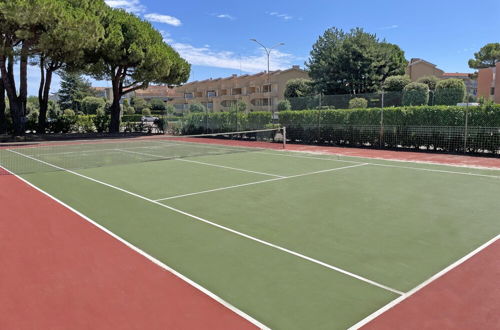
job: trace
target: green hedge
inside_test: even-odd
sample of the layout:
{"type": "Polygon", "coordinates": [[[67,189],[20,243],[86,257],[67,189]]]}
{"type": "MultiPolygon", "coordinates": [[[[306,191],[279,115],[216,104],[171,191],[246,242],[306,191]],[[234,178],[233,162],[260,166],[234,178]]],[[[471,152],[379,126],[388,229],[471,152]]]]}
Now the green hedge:
{"type": "MultiPolygon", "coordinates": [[[[280,112],[280,126],[287,126],[287,138],[293,142],[308,143],[318,143],[334,145],[365,146],[389,148],[418,148],[425,147],[429,149],[456,152],[463,151],[464,143],[465,107],[449,106],[422,106],[418,107],[398,107],[383,109],[383,130],[381,124],[381,108],[342,110],[329,110],[323,111],[313,110],[280,112]]],[[[500,105],[487,105],[489,106],[473,107],[469,108],[469,119],[468,151],[480,151],[484,150],[495,151],[500,151],[500,105]]]]}
{"type": "Polygon", "coordinates": [[[266,128],[271,122],[271,112],[251,112],[247,114],[243,113],[227,112],[218,112],[216,113],[192,113],[184,118],[182,133],[187,135],[210,133],[218,133],[253,130],[266,128]]]}

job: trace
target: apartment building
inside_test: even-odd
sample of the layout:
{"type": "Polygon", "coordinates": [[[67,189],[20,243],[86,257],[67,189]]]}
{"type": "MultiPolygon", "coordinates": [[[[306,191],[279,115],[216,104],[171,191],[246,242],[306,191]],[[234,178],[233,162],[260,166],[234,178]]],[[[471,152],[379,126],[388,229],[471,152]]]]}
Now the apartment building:
{"type": "Polygon", "coordinates": [[[175,88],[175,94],[170,103],[179,111],[187,110],[192,103],[201,103],[210,111],[217,112],[230,110],[238,101],[242,101],[246,103],[248,111],[276,111],[278,102],[283,99],[284,92],[286,84],[289,80],[300,78],[309,79],[308,73],[297,66],[293,66],[291,69],[272,71],[269,75],[265,72],[251,75],[234,75],[225,78],[209,79],[201,81],[195,81],[175,88]]]}
{"type": "MultiPolygon", "coordinates": [[[[140,89],[130,93],[125,94],[122,99],[122,101],[125,99],[129,99],[133,97],[142,98],[148,101],[155,99],[160,99],[166,102],[170,99],[175,92],[173,88],[166,86],[160,86],[154,85],[149,87],[145,89],[140,89]]],[[[101,97],[106,99],[112,102],[113,96],[113,89],[110,87],[92,87],[96,97],[101,97]]]]}
{"type": "Polygon", "coordinates": [[[498,62],[495,67],[485,68],[479,70],[477,79],[478,83],[478,96],[488,99],[492,100],[496,103],[500,103],[500,80],[499,76],[500,70],[500,62],[498,62]]]}
{"type": "Polygon", "coordinates": [[[477,80],[472,78],[472,73],[447,73],[440,69],[434,64],[419,58],[412,58],[409,63],[406,70],[406,74],[410,77],[411,81],[416,81],[421,78],[427,76],[434,76],[440,79],[450,79],[454,78],[463,80],[467,90],[467,95],[477,95],[478,84],[477,80]]]}
{"type": "Polygon", "coordinates": [[[468,73],[444,73],[441,77],[441,79],[459,79],[463,80],[466,87],[467,95],[472,95],[477,96],[478,88],[478,81],[475,79],[471,78],[472,74],[468,73]]]}
{"type": "Polygon", "coordinates": [[[427,76],[433,76],[441,78],[445,72],[437,67],[435,64],[429,62],[419,58],[412,58],[409,63],[406,70],[406,74],[410,77],[411,81],[416,81],[421,78],[427,76]]]}

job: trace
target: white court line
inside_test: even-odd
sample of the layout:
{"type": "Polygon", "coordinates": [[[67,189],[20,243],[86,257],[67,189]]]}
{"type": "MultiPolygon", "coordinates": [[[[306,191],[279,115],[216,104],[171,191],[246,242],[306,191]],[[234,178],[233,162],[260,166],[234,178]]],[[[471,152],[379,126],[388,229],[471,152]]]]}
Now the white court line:
{"type": "Polygon", "coordinates": [[[6,149],[11,152],[46,165],[72,174],[88,180],[111,188],[154,204],[207,224],[234,234],[262,244],[316,264],[343,274],[380,288],[402,296],[404,293],[400,291],[371,280],[356,274],[307,256],[286,248],[277,245],[221,225],[216,223],[189,213],[161,203],[143,196],[124,189],[104,182],[84,175],[61,167],[18,152],[10,149],[6,149]]]}
{"type": "Polygon", "coordinates": [[[1,168],[10,173],[23,182],[50,198],[79,216],[88,222],[112,237],[137,253],[141,255],[158,266],[176,276],[196,289],[202,292],[214,300],[238,315],[262,329],[271,329],[255,319],[210,291],[205,288],[184,275],[183,275],[159,260],[129,242],[88,217],[60,200],[34,185],[28,181],[5,168],[1,166],[0,167],[1,168]]]}
{"type": "Polygon", "coordinates": [[[393,307],[405,300],[431,283],[441,277],[466,261],[473,257],[480,252],[495,242],[500,239],[500,235],[498,235],[485,243],[468,254],[447,267],[436,274],[410,291],[397,298],[378,310],[357,323],[349,328],[349,330],[353,330],[358,329],[365,325],[393,307]]]}
{"type": "MultiPolygon", "coordinates": [[[[462,175],[470,176],[485,177],[491,178],[500,179],[500,176],[474,173],[466,172],[461,172],[445,170],[433,169],[405,166],[385,164],[374,163],[370,162],[364,162],[344,160],[330,158],[326,158],[307,156],[281,154],[281,150],[280,153],[257,152],[260,153],[270,155],[276,155],[286,157],[300,158],[313,159],[327,161],[343,162],[354,163],[364,163],[376,166],[397,168],[408,169],[412,170],[433,172],[442,173],[462,175]]],[[[430,163],[418,163],[421,164],[434,165],[447,166],[451,166],[449,165],[430,163]]],[[[380,159],[386,161],[393,161],[395,160],[380,159]]],[[[415,163],[414,161],[409,163],[415,163]]]]}
{"type": "MultiPolygon", "coordinates": [[[[36,154],[36,156],[43,156],[60,155],[83,154],[102,152],[109,151],[116,151],[119,149],[115,148],[108,148],[104,149],[91,150],[91,149],[86,150],[70,151],[66,152],[48,153],[44,153],[36,154]]],[[[145,146],[137,147],[128,147],[122,148],[119,150],[138,149],[160,149],[165,148],[171,146],[177,146],[181,144],[171,144],[169,145],[145,146]]]]}
{"type": "Polygon", "coordinates": [[[258,174],[280,178],[285,178],[287,177],[279,175],[249,170],[237,168],[214,164],[203,162],[191,160],[189,160],[181,158],[178,158],[174,160],[180,161],[198,164],[215,167],[233,170],[238,171],[251,173],[258,174]]]}
{"type": "Polygon", "coordinates": [[[173,196],[155,200],[157,201],[161,201],[173,199],[201,194],[219,191],[237,188],[247,186],[270,182],[306,176],[317,174],[330,172],[353,168],[368,165],[370,165],[366,163],[359,164],[337,168],[323,170],[312,172],[305,173],[291,176],[284,177],[265,180],[236,185],[218,188],[202,191],[191,193],[173,196]]]}
{"type": "MultiPolygon", "coordinates": [[[[243,169],[214,164],[203,162],[191,160],[189,160],[181,158],[175,158],[175,160],[180,161],[192,163],[199,164],[207,166],[216,167],[220,168],[233,170],[237,171],[250,173],[263,175],[276,177],[279,178],[286,178],[286,177],[274,174],[243,169]]],[[[123,149],[116,149],[117,151],[121,151],[129,153],[147,156],[155,157],[159,159],[166,159],[164,160],[170,159],[167,157],[153,154],[138,152],[130,151],[123,149]]]]}
{"type": "Polygon", "coordinates": [[[120,149],[118,148],[114,150],[118,151],[133,154],[146,156],[153,157],[160,159],[163,159],[167,160],[168,158],[164,156],[162,156],[151,154],[144,153],[140,152],[136,152],[124,149],[120,149]]]}

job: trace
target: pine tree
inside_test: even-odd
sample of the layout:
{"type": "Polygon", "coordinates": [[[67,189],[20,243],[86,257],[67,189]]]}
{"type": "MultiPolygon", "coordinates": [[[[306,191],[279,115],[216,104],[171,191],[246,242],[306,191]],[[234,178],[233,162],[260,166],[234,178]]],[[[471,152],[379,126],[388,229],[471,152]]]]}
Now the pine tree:
{"type": "Polygon", "coordinates": [[[71,109],[76,111],[80,111],[80,105],[82,101],[85,97],[92,96],[96,96],[92,89],[91,84],[88,80],[84,79],[81,75],[77,73],[67,72],[63,72],[60,74],[61,78],[61,85],[60,89],[58,93],[59,99],[59,103],[61,110],[71,109]]]}

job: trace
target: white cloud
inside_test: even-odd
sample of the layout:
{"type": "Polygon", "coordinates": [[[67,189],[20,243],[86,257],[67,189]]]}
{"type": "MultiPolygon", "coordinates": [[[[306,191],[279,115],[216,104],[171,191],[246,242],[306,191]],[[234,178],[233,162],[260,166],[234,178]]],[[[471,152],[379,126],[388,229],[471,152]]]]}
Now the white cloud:
{"type": "Polygon", "coordinates": [[[218,18],[224,19],[235,20],[235,17],[232,16],[228,14],[216,14],[218,15],[214,15],[218,18]]]}
{"type": "Polygon", "coordinates": [[[285,20],[292,20],[294,17],[288,14],[276,12],[266,12],[268,15],[284,19],[285,20]]]}
{"type": "Polygon", "coordinates": [[[144,15],[145,18],[153,22],[157,22],[171,25],[176,27],[181,25],[182,24],[180,20],[178,18],[166,15],[164,15],[153,13],[148,14],[144,15]]]}
{"type": "Polygon", "coordinates": [[[107,4],[111,7],[116,8],[120,8],[132,13],[138,14],[144,12],[146,8],[140,2],[140,0],[105,0],[106,4],[107,4]]]}
{"type": "MultiPolygon", "coordinates": [[[[267,57],[263,50],[258,55],[242,56],[230,51],[215,51],[208,47],[196,47],[189,44],[176,42],[171,45],[178,51],[180,55],[193,65],[230,69],[239,70],[250,73],[264,72],[267,68],[267,57]]],[[[290,54],[284,53],[274,50],[271,54],[271,70],[283,69],[290,68],[296,58],[290,54]]]]}
{"type": "Polygon", "coordinates": [[[163,39],[165,42],[170,44],[171,43],[174,41],[171,36],[170,32],[162,30],[158,31],[160,32],[164,39],[163,39]]]}
{"type": "Polygon", "coordinates": [[[399,28],[399,25],[394,25],[396,24],[388,26],[381,27],[378,29],[385,30],[395,29],[399,28]]]}

